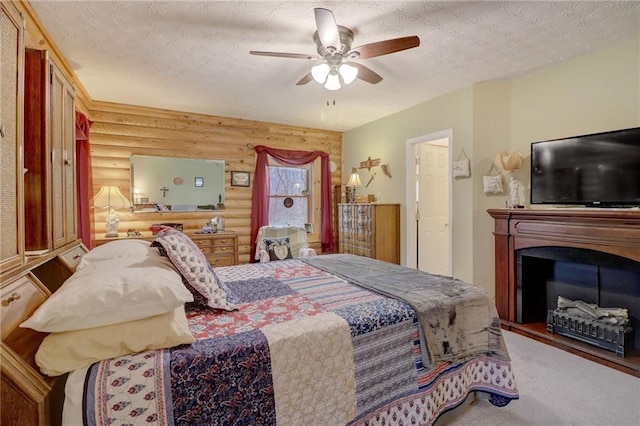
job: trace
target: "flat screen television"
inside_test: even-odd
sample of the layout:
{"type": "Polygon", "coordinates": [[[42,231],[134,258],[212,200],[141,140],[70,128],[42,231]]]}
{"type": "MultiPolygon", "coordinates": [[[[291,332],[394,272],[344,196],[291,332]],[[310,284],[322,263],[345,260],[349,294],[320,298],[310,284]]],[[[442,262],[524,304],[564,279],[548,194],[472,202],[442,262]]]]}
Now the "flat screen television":
{"type": "Polygon", "coordinates": [[[530,198],[532,204],[580,205],[590,207],[627,207],[640,206],[640,128],[634,128],[579,136],[531,143],[531,161],[530,198]]]}

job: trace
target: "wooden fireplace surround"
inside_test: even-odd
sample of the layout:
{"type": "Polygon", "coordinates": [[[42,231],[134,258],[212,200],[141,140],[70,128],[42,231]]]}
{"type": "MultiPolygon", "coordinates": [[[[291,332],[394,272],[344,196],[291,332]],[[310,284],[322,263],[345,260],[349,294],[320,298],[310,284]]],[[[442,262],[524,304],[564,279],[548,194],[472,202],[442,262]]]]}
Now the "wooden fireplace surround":
{"type": "Polygon", "coordinates": [[[611,352],[559,335],[547,333],[545,323],[523,324],[516,322],[517,314],[516,286],[517,282],[517,250],[533,247],[564,247],[588,249],[620,256],[640,263],[640,211],[636,209],[596,209],[568,208],[564,209],[489,209],[488,212],[494,219],[495,257],[495,303],[504,328],[552,345],[635,376],[640,377],[640,354],[637,350],[622,359],[611,352]]]}

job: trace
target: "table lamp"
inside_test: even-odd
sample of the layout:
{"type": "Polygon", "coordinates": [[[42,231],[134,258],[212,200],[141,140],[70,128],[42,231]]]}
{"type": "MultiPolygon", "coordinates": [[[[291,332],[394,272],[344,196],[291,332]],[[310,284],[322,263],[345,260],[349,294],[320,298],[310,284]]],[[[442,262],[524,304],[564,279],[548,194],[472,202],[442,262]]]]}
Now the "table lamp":
{"type": "Polygon", "coordinates": [[[348,182],[346,185],[348,202],[351,203],[356,203],[356,188],[362,186],[362,185],[358,172],[357,174],[357,170],[354,166],[348,182]]]}
{"type": "Polygon", "coordinates": [[[98,208],[108,208],[109,210],[106,219],[106,228],[107,232],[105,237],[110,238],[117,238],[119,235],[117,230],[119,222],[119,220],[115,211],[117,209],[130,208],[130,201],[122,194],[117,186],[103,186],[95,197],[94,200],[94,206],[98,208]]]}

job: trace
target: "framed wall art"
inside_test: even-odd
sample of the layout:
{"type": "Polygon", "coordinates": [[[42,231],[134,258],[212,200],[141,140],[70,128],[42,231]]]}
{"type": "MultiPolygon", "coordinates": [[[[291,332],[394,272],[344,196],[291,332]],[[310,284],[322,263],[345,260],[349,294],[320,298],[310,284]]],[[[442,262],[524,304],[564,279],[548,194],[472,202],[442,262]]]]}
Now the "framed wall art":
{"type": "Polygon", "coordinates": [[[238,171],[231,171],[231,183],[230,181],[231,186],[248,187],[250,186],[250,172],[238,171]]]}

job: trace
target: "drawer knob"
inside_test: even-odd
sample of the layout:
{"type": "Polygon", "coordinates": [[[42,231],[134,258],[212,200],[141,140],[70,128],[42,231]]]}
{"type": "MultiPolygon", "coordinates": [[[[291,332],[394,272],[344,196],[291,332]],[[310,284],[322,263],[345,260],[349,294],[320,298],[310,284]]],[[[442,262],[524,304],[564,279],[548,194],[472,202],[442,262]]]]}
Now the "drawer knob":
{"type": "Polygon", "coordinates": [[[10,297],[2,302],[2,306],[7,306],[13,302],[21,298],[21,295],[18,293],[13,293],[9,296],[10,297]]]}
{"type": "Polygon", "coordinates": [[[73,256],[73,259],[76,260],[82,257],[82,255],[80,254],[75,254],[77,255],[73,256]]]}

